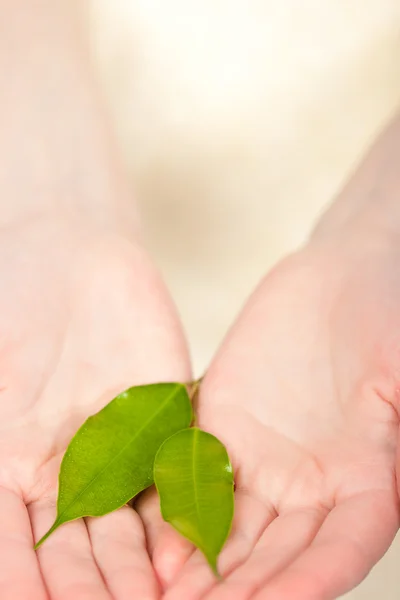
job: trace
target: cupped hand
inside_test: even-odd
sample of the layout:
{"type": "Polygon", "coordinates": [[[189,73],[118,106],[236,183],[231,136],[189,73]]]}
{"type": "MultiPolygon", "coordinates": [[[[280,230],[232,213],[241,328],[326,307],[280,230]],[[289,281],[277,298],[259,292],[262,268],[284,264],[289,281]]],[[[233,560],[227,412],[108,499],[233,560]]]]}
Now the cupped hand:
{"type": "Polygon", "coordinates": [[[236,488],[236,512],[232,532],[218,562],[225,580],[217,583],[201,554],[179,540],[169,526],[155,526],[155,500],[140,507],[151,538],[154,565],[165,587],[164,600],[333,600],[359,583],[388,548],[399,526],[399,504],[396,476],[400,394],[400,251],[392,243],[376,240],[311,242],[306,248],[282,262],[258,287],[221,347],[202,384],[198,407],[200,426],[218,436],[226,445],[234,465],[236,488]]]}
{"type": "Polygon", "coordinates": [[[126,507],[104,518],[79,520],[60,527],[36,553],[32,546],[51,524],[55,516],[57,478],[60,461],[72,435],[87,417],[97,411],[122,390],[132,385],[157,381],[190,380],[190,369],[186,348],[176,314],[160,279],[141,247],[128,242],[120,235],[103,231],[84,223],[47,215],[17,223],[0,231],[0,428],[0,597],[4,600],[130,600],[134,598],[152,600],[158,597],[158,585],[149,559],[141,520],[131,508],[126,507]]]}

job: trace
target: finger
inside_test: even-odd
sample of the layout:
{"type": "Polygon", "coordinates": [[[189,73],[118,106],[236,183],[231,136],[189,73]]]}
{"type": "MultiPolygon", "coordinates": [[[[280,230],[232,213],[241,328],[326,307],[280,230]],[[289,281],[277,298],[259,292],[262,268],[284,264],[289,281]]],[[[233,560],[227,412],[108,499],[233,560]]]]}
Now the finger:
{"type": "MultiPolygon", "coordinates": [[[[112,600],[111,596],[107,590],[93,556],[88,532],[84,520],[80,519],[60,526],[44,543],[37,551],[42,572],[51,600],[112,600]]],[[[51,525],[54,519],[54,507],[47,502],[34,502],[29,507],[34,530],[39,534],[34,536],[38,539],[51,525]]]]}
{"type": "Polygon", "coordinates": [[[141,497],[135,506],[145,526],[147,546],[150,555],[158,578],[163,589],[166,589],[176,577],[194,551],[194,547],[191,543],[178,533],[167,523],[162,518],[158,494],[155,489],[151,489],[141,497]]]}
{"type": "MultiPolygon", "coordinates": [[[[237,492],[235,503],[235,516],[231,532],[228,541],[221,554],[218,561],[218,568],[223,577],[243,563],[252,551],[262,533],[277,515],[272,508],[266,506],[259,501],[241,492],[237,492]]],[[[205,593],[216,585],[217,581],[201,552],[196,551],[187,563],[178,578],[172,585],[167,592],[164,600],[197,600],[203,597],[205,593]]]]}
{"type": "Polygon", "coordinates": [[[4,488],[0,488],[0,562],[1,566],[0,585],[0,599],[5,600],[15,600],[20,598],[26,600],[47,600],[47,595],[36,554],[33,548],[33,539],[30,521],[27,509],[22,499],[14,493],[4,488]]]}
{"type": "Polygon", "coordinates": [[[399,512],[394,493],[385,491],[364,493],[348,499],[332,510],[309,548],[294,561],[290,566],[264,585],[254,597],[254,600],[290,600],[294,597],[298,600],[334,600],[360,583],[372,567],[382,556],[389,546],[394,537],[399,525],[399,512]]]}
{"type": "Polygon", "coordinates": [[[303,509],[278,516],[265,530],[252,551],[247,561],[236,569],[206,597],[211,600],[226,600],[233,597],[237,600],[248,600],[261,583],[272,576],[286,566],[304,550],[311,542],[322,523],[326,513],[322,511],[303,509]]]}
{"type": "Polygon", "coordinates": [[[194,546],[167,523],[163,523],[157,545],[155,547],[153,555],[153,563],[163,589],[166,590],[176,578],[179,572],[183,569],[189,558],[193,555],[195,550],[194,546]]]}
{"type": "Polygon", "coordinates": [[[103,517],[92,519],[86,519],[95,558],[114,600],[131,600],[135,598],[142,600],[156,600],[159,596],[158,586],[153,568],[147,551],[143,525],[137,513],[131,507],[124,507],[119,510],[103,517]]]}

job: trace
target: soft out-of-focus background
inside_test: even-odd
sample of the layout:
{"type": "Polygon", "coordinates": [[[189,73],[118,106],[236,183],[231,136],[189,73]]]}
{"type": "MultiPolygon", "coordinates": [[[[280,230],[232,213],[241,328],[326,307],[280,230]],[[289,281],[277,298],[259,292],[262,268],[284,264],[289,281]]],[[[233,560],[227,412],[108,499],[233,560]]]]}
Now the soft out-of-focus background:
{"type": "MultiPolygon", "coordinates": [[[[196,373],[202,372],[231,322],[254,285],[273,263],[304,240],[325,204],[331,201],[372,140],[400,104],[400,4],[398,0],[160,0],[91,0],[89,21],[98,73],[106,94],[147,233],[147,242],[176,300],[190,340],[196,373]]],[[[377,599],[394,600],[400,598],[400,540],[362,586],[347,596],[353,600],[377,599]]]]}

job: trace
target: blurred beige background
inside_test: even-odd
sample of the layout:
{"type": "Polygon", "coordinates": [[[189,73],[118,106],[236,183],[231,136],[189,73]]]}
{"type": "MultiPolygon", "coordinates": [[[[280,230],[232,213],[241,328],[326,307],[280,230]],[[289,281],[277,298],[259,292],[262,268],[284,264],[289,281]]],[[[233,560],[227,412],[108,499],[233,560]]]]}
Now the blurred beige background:
{"type": "MultiPolygon", "coordinates": [[[[302,242],[324,206],[332,199],[366,148],[400,103],[400,2],[394,0],[170,0],[92,0],[90,18],[94,54],[147,231],[148,245],[161,268],[178,305],[191,343],[196,373],[204,369],[234,316],[257,281],[277,259],[302,242]]],[[[353,600],[377,599],[394,600],[400,598],[400,540],[362,586],[347,596],[353,600]]]]}

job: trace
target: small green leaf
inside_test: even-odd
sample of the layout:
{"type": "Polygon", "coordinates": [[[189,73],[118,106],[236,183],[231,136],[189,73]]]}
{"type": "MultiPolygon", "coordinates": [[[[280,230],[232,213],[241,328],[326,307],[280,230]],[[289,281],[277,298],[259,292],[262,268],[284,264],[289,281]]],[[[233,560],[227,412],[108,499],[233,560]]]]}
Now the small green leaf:
{"type": "Polygon", "coordinates": [[[211,568],[218,577],[217,558],[230,532],[234,509],[233,470],[226,449],[216,437],[197,428],[181,430],[165,441],[157,453],[154,464],[154,479],[160,498],[162,517],[178,531],[198,547],[205,555],[211,568]]]}
{"type": "Polygon", "coordinates": [[[153,467],[155,455],[163,441],[176,432],[189,426],[192,419],[192,409],[185,385],[176,383],[164,383],[130,388],[118,396],[100,411],[85,422],[74,436],[68,447],[61,464],[59,479],[59,491],[57,505],[57,517],[52,527],[34,547],[38,548],[49,535],[63,523],[86,516],[101,516],[120,508],[141,491],[153,484],[153,467]]]}

